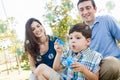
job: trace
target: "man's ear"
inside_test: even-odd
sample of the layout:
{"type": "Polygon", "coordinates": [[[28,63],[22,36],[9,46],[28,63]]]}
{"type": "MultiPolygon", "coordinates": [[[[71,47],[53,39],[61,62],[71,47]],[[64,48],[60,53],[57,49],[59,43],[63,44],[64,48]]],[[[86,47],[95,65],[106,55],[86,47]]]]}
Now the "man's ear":
{"type": "Polygon", "coordinates": [[[97,7],[94,8],[96,14],[97,11],[97,7]]]}
{"type": "Polygon", "coordinates": [[[91,40],[91,38],[87,38],[87,43],[89,47],[91,40]]]}

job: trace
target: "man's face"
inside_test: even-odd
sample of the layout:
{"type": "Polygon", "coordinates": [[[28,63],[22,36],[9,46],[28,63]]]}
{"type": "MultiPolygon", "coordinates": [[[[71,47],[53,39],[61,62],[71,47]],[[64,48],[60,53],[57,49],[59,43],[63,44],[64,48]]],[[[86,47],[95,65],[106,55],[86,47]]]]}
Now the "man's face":
{"type": "Polygon", "coordinates": [[[79,13],[84,21],[85,22],[89,24],[89,23],[93,23],[95,18],[96,7],[94,8],[91,1],[85,1],[80,3],[79,3],[78,7],[79,13]]]}

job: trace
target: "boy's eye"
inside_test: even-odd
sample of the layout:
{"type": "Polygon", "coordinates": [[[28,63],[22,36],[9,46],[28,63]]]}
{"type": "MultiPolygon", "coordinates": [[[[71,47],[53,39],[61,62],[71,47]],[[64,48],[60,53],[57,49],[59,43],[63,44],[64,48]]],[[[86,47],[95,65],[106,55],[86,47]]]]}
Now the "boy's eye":
{"type": "Polygon", "coordinates": [[[80,37],[76,37],[76,39],[80,39],[80,37]]]}
{"type": "Polygon", "coordinates": [[[70,37],[69,36],[69,40],[74,38],[70,37]]]}

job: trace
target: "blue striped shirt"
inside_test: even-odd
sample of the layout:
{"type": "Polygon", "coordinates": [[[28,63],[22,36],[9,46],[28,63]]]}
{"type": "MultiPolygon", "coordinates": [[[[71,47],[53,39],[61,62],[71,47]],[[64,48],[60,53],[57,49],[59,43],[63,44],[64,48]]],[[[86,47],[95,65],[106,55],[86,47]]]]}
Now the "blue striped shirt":
{"type": "Polygon", "coordinates": [[[88,68],[89,68],[90,71],[94,73],[96,73],[100,70],[100,66],[99,65],[102,58],[101,54],[98,53],[98,52],[90,50],[90,48],[83,50],[79,52],[78,52],[77,56],[72,50],[70,50],[66,53],[63,54],[61,58],[61,63],[65,68],[63,72],[62,74],[61,72],[61,75],[63,79],[64,80],[85,80],[85,78],[82,73],[78,72],[73,72],[71,68],[72,67],[68,67],[64,64],[66,60],[68,57],[72,57],[72,60],[77,60],[77,62],[81,62],[80,63],[88,68]]]}
{"type": "Polygon", "coordinates": [[[93,25],[91,26],[92,32],[92,36],[91,41],[90,48],[96,51],[101,53],[103,57],[113,56],[119,59],[120,61],[120,49],[117,45],[116,40],[120,40],[120,24],[118,23],[117,22],[114,18],[106,15],[102,16],[100,16],[96,17],[96,18],[93,25]]]}

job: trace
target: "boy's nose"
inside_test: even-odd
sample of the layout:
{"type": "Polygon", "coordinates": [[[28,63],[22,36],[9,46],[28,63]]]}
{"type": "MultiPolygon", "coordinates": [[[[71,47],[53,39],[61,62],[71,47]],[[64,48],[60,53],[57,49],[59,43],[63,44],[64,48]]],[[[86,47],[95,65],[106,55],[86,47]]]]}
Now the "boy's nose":
{"type": "Polygon", "coordinates": [[[75,40],[72,40],[72,43],[75,43],[75,40]]]}

